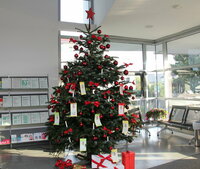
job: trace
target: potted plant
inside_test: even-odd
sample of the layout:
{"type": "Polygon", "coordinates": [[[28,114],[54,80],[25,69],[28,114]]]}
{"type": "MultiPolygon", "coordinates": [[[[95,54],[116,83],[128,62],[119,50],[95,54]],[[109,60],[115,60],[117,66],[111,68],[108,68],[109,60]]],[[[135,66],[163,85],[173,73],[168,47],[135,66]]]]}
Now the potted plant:
{"type": "Polygon", "coordinates": [[[147,120],[152,119],[155,121],[159,119],[167,118],[166,117],[166,116],[168,113],[166,110],[158,108],[154,108],[148,111],[147,112],[146,114],[147,120]]]}

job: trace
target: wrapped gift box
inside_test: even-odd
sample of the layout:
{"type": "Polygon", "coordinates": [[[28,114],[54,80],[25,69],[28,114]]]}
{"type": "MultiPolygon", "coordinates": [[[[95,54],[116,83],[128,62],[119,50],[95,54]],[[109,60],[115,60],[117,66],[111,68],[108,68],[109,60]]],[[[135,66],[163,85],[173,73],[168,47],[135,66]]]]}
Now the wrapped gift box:
{"type": "Polygon", "coordinates": [[[86,166],[79,165],[75,164],[74,166],[73,164],[73,169],[86,169],[86,166]]]}
{"type": "Polygon", "coordinates": [[[122,152],[122,164],[124,165],[125,169],[135,169],[135,153],[130,151],[126,151],[128,152],[122,152]]]}
{"type": "Polygon", "coordinates": [[[99,155],[92,155],[92,168],[99,169],[124,169],[124,167],[122,163],[114,163],[111,158],[111,155],[109,154],[101,154],[99,155]]]}

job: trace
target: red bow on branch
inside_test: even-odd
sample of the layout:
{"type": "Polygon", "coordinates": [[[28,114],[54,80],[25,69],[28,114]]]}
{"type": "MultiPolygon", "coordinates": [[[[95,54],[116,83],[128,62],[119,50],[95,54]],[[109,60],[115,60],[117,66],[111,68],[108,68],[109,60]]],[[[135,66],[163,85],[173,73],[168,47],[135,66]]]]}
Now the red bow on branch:
{"type": "Polygon", "coordinates": [[[95,101],[93,102],[89,101],[85,101],[85,105],[92,104],[97,107],[99,107],[100,103],[99,101],[95,101]]]}
{"type": "Polygon", "coordinates": [[[128,63],[130,64],[124,63],[124,64],[127,68],[129,65],[133,65],[133,63],[128,63]]]}
{"type": "Polygon", "coordinates": [[[88,83],[88,86],[94,86],[98,87],[99,85],[99,83],[95,83],[91,81],[88,83]]]}

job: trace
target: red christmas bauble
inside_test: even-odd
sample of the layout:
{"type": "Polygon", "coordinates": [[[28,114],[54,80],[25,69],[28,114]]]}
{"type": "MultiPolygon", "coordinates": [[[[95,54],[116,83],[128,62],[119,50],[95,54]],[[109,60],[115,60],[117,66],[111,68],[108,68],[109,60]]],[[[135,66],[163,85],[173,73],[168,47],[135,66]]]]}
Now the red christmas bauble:
{"type": "Polygon", "coordinates": [[[122,75],[121,80],[124,80],[124,77],[122,75]]]}
{"type": "Polygon", "coordinates": [[[83,74],[82,71],[80,71],[77,73],[79,76],[83,74]]]}
{"type": "Polygon", "coordinates": [[[107,96],[102,97],[105,99],[107,99],[107,96]]]}
{"type": "Polygon", "coordinates": [[[87,66],[87,62],[82,62],[83,67],[84,66],[87,66]]]}
{"type": "Polygon", "coordinates": [[[48,109],[51,109],[51,105],[48,105],[48,109]]]}
{"type": "Polygon", "coordinates": [[[93,139],[94,140],[98,140],[98,137],[94,136],[93,139]]]}
{"type": "Polygon", "coordinates": [[[91,41],[87,41],[88,44],[91,44],[93,42],[91,41]]]}
{"type": "Polygon", "coordinates": [[[102,40],[102,37],[97,37],[97,40],[100,41],[102,40]]]}
{"type": "Polygon", "coordinates": [[[110,150],[114,149],[112,148],[114,147],[109,147],[110,150]]]}
{"type": "Polygon", "coordinates": [[[62,90],[58,89],[57,88],[56,93],[61,93],[61,91],[62,90]]]}
{"type": "Polygon", "coordinates": [[[102,136],[105,138],[108,136],[105,134],[102,136]]]}
{"type": "Polygon", "coordinates": [[[104,58],[109,58],[109,56],[107,55],[105,55],[104,58]]]}
{"type": "Polygon", "coordinates": [[[113,106],[111,106],[111,108],[113,111],[115,107],[113,106]]]}
{"type": "Polygon", "coordinates": [[[101,67],[103,66],[99,65],[96,67],[101,70],[103,68],[101,67]]]}
{"type": "Polygon", "coordinates": [[[103,78],[103,82],[106,82],[108,80],[104,79],[103,78]]]}
{"type": "Polygon", "coordinates": [[[79,115],[83,115],[83,113],[81,112],[79,112],[79,115]]]}
{"type": "Polygon", "coordinates": [[[125,90],[128,90],[128,86],[126,84],[124,87],[125,90]]]}
{"type": "Polygon", "coordinates": [[[118,61],[114,61],[113,63],[114,65],[118,65],[118,61]]]}
{"type": "Polygon", "coordinates": [[[81,46],[80,51],[83,51],[83,48],[81,46]]]}
{"type": "Polygon", "coordinates": [[[104,45],[100,45],[100,49],[105,49],[105,46],[104,45]]]}
{"type": "Polygon", "coordinates": [[[92,36],[91,34],[91,38],[95,39],[96,37],[97,36],[93,34],[92,36]]]}
{"type": "Polygon", "coordinates": [[[80,55],[76,54],[74,56],[75,58],[79,58],[77,57],[80,55]]]}
{"type": "Polygon", "coordinates": [[[103,32],[100,30],[98,30],[97,33],[100,34],[103,32]]]}
{"type": "Polygon", "coordinates": [[[111,99],[111,102],[115,102],[115,99],[111,99]]]}
{"type": "Polygon", "coordinates": [[[64,79],[64,77],[59,78],[63,81],[64,79]]]}
{"type": "Polygon", "coordinates": [[[124,70],[124,74],[127,75],[128,75],[129,71],[128,73],[128,70],[124,70]]]}
{"type": "Polygon", "coordinates": [[[110,114],[110,117],[113,117],[113,114],[110,114]]]}
{"type": "Polygon", "coordinates": [[[88,53],[86,51],[85,56],[88,56],[88,53]]]}
{"type": "Polygon", "coordinates": [[[133,101],[135,98],[133,95],[132,97],[133,101]]]}
{"type": "Polygon", "coordinates": [[[72,76],[68,75],[66,76],[69,78],[72,76]]]}
{"type": "Polygon", "coordinates": [[[91,110],[91,113],[95,113],[95,110],[91,110]]]}
{"type": "Polygon", "coordinates": [[[82,122],[78,125],[83,126],[83,123],[82,122]]]}
{"type": "Polygon", "coordinates": [[[78,46],[76,45],[75,45],[72,47],[76,50],[78,50],[78,46]]]}
{"type": "Polygon", "coordinates": [[[84,38],[83,37],[83,35],[80,35],[80,39],[84,38]]]}
{"type": "Polygon", "coordinates": [[[100,118],[103,118],[103,115],[101,113],[100,118]]]}
{"type": "Polygon", "coordinates": [[[133,90],[133,86],[129,86],[129,90],[133,90]]]}
{"type": "Polygon", "coordinates": [[[106,48],[110,48],[110,44],[108,44],[107,43],[106,48]]]}
{"type": "Polygon", "coordinates": [[[65,64],[64,67],[65,70],[68,69],[68,68],[65,64]]]}
{"type": "Polygon", "coordinates": [[[116,86],[117,85],[120,83],[117,81],[114,82],[116,86]]]}
{"type": "Polygon", "coordinates": [[[119,131],[119,128],[115,128],[116,131],[119,131]]]}

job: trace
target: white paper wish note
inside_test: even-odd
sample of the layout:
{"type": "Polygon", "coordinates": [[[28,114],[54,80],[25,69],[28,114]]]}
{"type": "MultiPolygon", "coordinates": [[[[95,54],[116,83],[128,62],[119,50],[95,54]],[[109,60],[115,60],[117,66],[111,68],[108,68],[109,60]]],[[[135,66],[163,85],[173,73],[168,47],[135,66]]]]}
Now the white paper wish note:
{"type": "Polygon", "coordinates": [[[113,161],[114,162],[118,162],[119,160],[117,149],[112,149],[111,152],[111,157],[113,161]]]}
{"type": "Polygon", "coordinates": [[[128,134],[128,132],[129,124],[127,120],[123,120],[122,122],[123,124],[122,133],[126,135],[128,134]]]}
{"type": "Polygon", "coordinates": [[[94,118],[96,127],[102,126],[102,124],[100,120],[100,114],[95,114],[95,120],[94,118]]]}
{"type": "Polygon", "coordinates": [[[77,115],[77,103],[70,103],[70,116],[72,116],[76,117],[77,115]]]}
{"type": "Polygon", "coordinates": [[[80,82],[80,87],[81,95],[86,95],[85,84],[84,82],[80,82]]]}
{"type": "Polygon", "coordinates": [[[120,94],[123,95],[123,84],[121,82],[119,89],[120,94]]]}
{"type": "Polygon", "coordinates": [[[80,151],[86,151],[86,145],[87,139],[85,138],[80,138],[80,151]]]}
{"type": "Polygon", "coordinates": [[[123,115],[124,113],[124,103],[118,103],[118,113],[119,115],[123,115]]]}
{"type": "Polygon", "coordinates": [[[54,112],[54,125],[59,125],[60,121],[60,119],[59,112],[54,112]]]}

